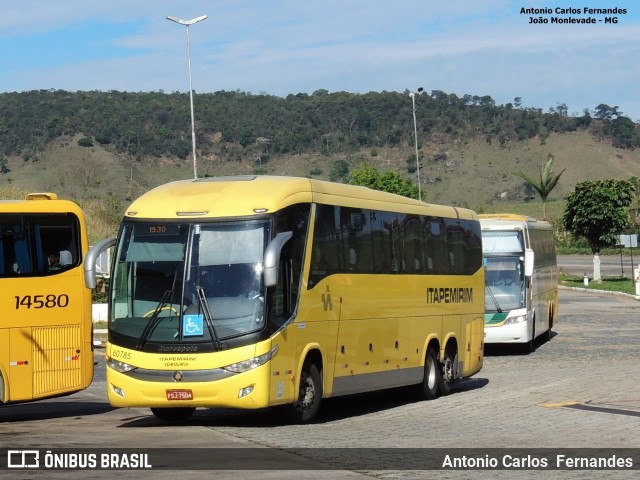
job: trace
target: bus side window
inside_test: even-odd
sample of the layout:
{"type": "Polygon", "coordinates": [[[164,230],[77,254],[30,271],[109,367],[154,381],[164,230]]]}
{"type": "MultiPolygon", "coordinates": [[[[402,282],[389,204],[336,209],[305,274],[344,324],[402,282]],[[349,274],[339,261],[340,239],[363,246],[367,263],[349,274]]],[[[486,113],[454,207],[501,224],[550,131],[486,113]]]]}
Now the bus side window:
{"type": "Polygon", "coordinates": [[[339,271],[340,259],[340,247],[337,227],[335,220],[335,209],[333,206],[317,205],[316,210],[316,215],[311,262],[308,284],[308,288],[312,288],[325,277],[335,272],[339,271]]]}

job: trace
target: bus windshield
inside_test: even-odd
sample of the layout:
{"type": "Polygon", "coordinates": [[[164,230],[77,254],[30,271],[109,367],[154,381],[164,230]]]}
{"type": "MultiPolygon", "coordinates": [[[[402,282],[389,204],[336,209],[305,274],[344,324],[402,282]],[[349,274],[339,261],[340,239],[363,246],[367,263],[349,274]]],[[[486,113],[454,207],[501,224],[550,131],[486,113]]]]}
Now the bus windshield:
{"type": "Polygon", "coordinates": [[[156,351],[160,345],[175,344],[209,344],[213,350],[219,348],[219,341],[251,333],[263,328],[265,324],[264,307],[264,288],[262,280],[262,261],[265,248],[270,238],[270,221],[264,219],[248,221],[196,223],[173,223],[125,222],[120,232],[119,245],[113,281],[113,292],[110,333],[131,339],[138,350],[156,351]]]}
{"type": "Polygon", "coordinates": [[[489,312],[495,311],[499,312],[512,310],[524,307],[524,276],[523,261],[520,256],[501,256],[485,258],[485,294],[486,310],[489,312]]]}

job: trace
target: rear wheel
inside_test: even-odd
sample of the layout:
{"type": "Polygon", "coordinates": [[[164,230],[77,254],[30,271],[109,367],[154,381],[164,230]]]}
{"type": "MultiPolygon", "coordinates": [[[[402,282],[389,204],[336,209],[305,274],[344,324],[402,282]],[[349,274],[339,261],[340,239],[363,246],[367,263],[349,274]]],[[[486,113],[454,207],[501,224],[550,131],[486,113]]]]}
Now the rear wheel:
{"type": "Polygon", "coordinates": [[[423,382],[419,385],[419,394],[422,399],[429,400],[437,398],[440,379],[440,374],[436,351],[433,347],[429,347],[427,353],[425,361],[423,382]]]}
{"type": "Polygon", "coordinates": [[[191,416],[195,410],[195,408],[187,407],[179,407],[175,408],[151,408],[152,413],[159,419],[163,421],[171,422],[175,422],[187,420],[191,416]]]}
{"type": "Polygon", "coordinates": [[[449,349],[445,353],[444,360],[441,366],[441,371],[439,375],[439,394],[443,396],[449,395],[457,374],[458,364],[458,358],[457,351],[453,351],[449,349]]]}
{"type": "Polygon", "coordinates": [[[315,364],[305,365],[301,374],[298,398],[290,405],[285,406],[285,413],[288,420],[294,423],[302,424],[311,422],[316,416],[319,410],[323,393],[322,380],[321,372],[315,364]]]}

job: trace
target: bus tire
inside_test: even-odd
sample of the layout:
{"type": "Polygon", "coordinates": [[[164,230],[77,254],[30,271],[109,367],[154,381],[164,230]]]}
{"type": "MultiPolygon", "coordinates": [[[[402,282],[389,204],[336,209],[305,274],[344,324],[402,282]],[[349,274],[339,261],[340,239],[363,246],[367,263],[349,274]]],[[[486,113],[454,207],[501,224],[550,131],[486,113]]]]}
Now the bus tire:
{"type": "Polygon", "coordinates": [[[535,329],[535,315],[533,319],[532,332],[532,336],[531,340],[527,343],[525,348],[528,353],[530,353],[534,352],[535,348],[535,340],[536,336],[535,329]]]}
{"type": "Polygon", "coordinates": [[[196,408],[188,407],[178,407],[174,408],[151,408],[151,412],[155,415],[154,416],[160,420],[168,422],[178,422],[187,420],[194,412],[196,408]]]}
{"type": "Polygon", "coordinates": [[[440,370],[436,352],[434,348],[430,346],[428,348],[425,360],[423,381],[419,386],[419,394],[422,399],[427,400],[432,400],[437,398],[440,381],[440,370]]]}
{"type": "Polygon", "coordinates": [[[304,366],[301,374],[298,397],[292,404],[285,406],[284,412],[288,420],[293,423],[300,424],[310,423],[316,416],[319,410],[323,393],[322,378],[322,374],[314,362],[304,366]]]}
{"type": "Polygon", "coordinates": [[[438,388],[440,396],[445,396],[450,394],[452,386],[456,377],[458,366],[458,355],[456,350],[447,349],[445,352],[444,360],[441,365],[441,370],[439,376],[439,383],[438,388]]]}

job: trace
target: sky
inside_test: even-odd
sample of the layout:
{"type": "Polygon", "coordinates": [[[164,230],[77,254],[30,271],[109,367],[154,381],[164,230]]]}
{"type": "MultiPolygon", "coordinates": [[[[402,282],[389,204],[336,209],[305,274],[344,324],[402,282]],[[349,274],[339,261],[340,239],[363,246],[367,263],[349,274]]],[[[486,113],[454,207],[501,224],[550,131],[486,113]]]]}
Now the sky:
{"type": "Polygon", "coordinates": [[[3,1],[0,23],[0,93],[46,89],[74,91],[189,92],[187,30],[190,38],[192,83],[197,110],[197,94],[222,90],[281,96],[318,91],[362,93],[387,91],[410,92],[422,87],[429,93],[438,90],[458,95],[491,96],[500,106],[520,97],[523,107],[547,110],[566,104],[569,114],[581,115],[586,108],[592,113],[599,104],[619,107],[620,113],[640,122],[640,4],[635,0],[279,0],[91,0],[64,0],[58,3],[47,0],[3,1]],[[207,14],[207,19],[188,28],[167,20],[168,15],[187,20],[207,14]],[[626,13],[603,15],[585,13],[584,8],[626,8],[626,13]],[[594,19],[596,24],[552,24],[552,18],[594,19]],[[549,9],[551,14],[526,14],[521,9],[549,9]],[[575,8],[573,14],[556,13],[557,9],[575,8]],[[605,17],[615,17],[618,23],[605,23],[605,17]],[[530,23],[533,18],[547,23],[530,23]]]}

